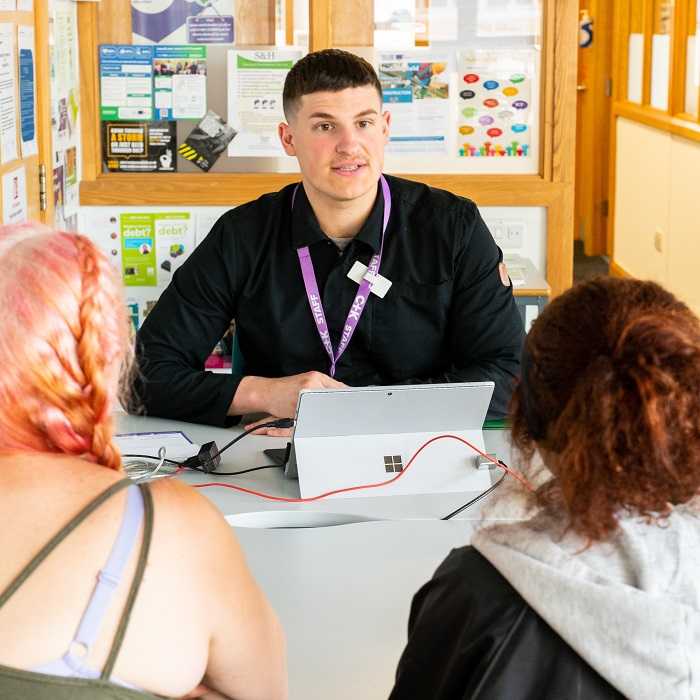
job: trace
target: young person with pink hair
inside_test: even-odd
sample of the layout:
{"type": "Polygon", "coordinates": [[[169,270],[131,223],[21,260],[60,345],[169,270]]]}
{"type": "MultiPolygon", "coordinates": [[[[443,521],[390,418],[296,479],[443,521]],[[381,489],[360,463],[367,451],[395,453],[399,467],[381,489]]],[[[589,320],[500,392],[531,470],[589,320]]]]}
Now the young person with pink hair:
{"type": "Polygon", "coordinates": [[[40,225],[24,224],[0,229],[0,552],[0,697],[40,699],[186,697],[273,699],[286,697],[285,644],[279,621],[252,577],[233,532],[215,508],[195,490],[173,479],[137,485],[124,477],[113,435],[113,409],[120,377],[123,387],[130,385],[133,362],[122,288],[106,257],[84,236],[56,232],[40,225]]]}

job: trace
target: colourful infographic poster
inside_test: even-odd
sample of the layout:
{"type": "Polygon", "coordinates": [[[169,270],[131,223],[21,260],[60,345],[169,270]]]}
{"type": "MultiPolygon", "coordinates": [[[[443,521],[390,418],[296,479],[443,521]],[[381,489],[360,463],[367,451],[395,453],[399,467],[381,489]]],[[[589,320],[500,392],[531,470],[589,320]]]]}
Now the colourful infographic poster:
{"type": "Polygon", "coordinates": [[[531,155],[533,120],[533,82],[535,71],[535,48],[499,50],[474,50],[461,52],[458,56],[458,78],[459,82],[458,109],[458,156],[463,157],[527,157],[531,155]]]}

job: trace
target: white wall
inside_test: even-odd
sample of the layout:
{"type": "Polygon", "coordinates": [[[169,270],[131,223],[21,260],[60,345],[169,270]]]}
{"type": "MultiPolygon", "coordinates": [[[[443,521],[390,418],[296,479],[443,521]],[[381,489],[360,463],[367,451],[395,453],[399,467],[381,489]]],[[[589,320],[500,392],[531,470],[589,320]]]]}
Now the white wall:
{"type": "Polygon", "coordinates": [[[617,119],[617,125],[614,238],[613,262],[634,277],[659,282],[690,305],[700,316],[700,278],[697,268],[700,257],[700,219],[698,215],[698,202],[700,198],[700,143],[625,119],[617,119]]]}

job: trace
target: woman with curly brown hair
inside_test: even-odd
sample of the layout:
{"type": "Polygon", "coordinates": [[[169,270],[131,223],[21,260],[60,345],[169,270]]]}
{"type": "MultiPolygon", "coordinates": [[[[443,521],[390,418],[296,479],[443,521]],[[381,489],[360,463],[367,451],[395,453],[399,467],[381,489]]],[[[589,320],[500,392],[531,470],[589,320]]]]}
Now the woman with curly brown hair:
{"type": "Polygon", "coordinates": [[[666,700],[700,698],[700,364],[700,322],[685,305],[655,283],[611,278],[585,281],[554,300],[533,325],[523,350],[522,377],[512,401],[512,439],[524,461],[520,466],[531,483],[544,481],[532,497],[533,517],[526,521],[493,525],[478,532],[470,546],[453,551],[414,598],[409,625],[409,640],[399,665],[392,698],[482,698],[514,700],[536,698],[666,700]]]}

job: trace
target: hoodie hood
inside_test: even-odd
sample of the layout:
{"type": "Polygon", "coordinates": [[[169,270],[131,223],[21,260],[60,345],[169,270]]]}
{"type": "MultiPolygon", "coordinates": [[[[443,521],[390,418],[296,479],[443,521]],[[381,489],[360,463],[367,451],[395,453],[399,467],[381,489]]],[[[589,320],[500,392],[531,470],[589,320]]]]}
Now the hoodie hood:
{"type": "Polygon", "coordinates": [[[489,560],[548,625],[554,629],[586,662],[624,695],[635,700],[700,699],[700,517],[687,506],[678,508],[660,525],[650,524],[640,518],[622,520],[618,531],[608,540],[585,549],[586,542],[574,533],[566,533],[562,521],[553,516],[542,514],[526,522],[499,524],[480,531],[472,540],[472,545],[489,560]]]}

